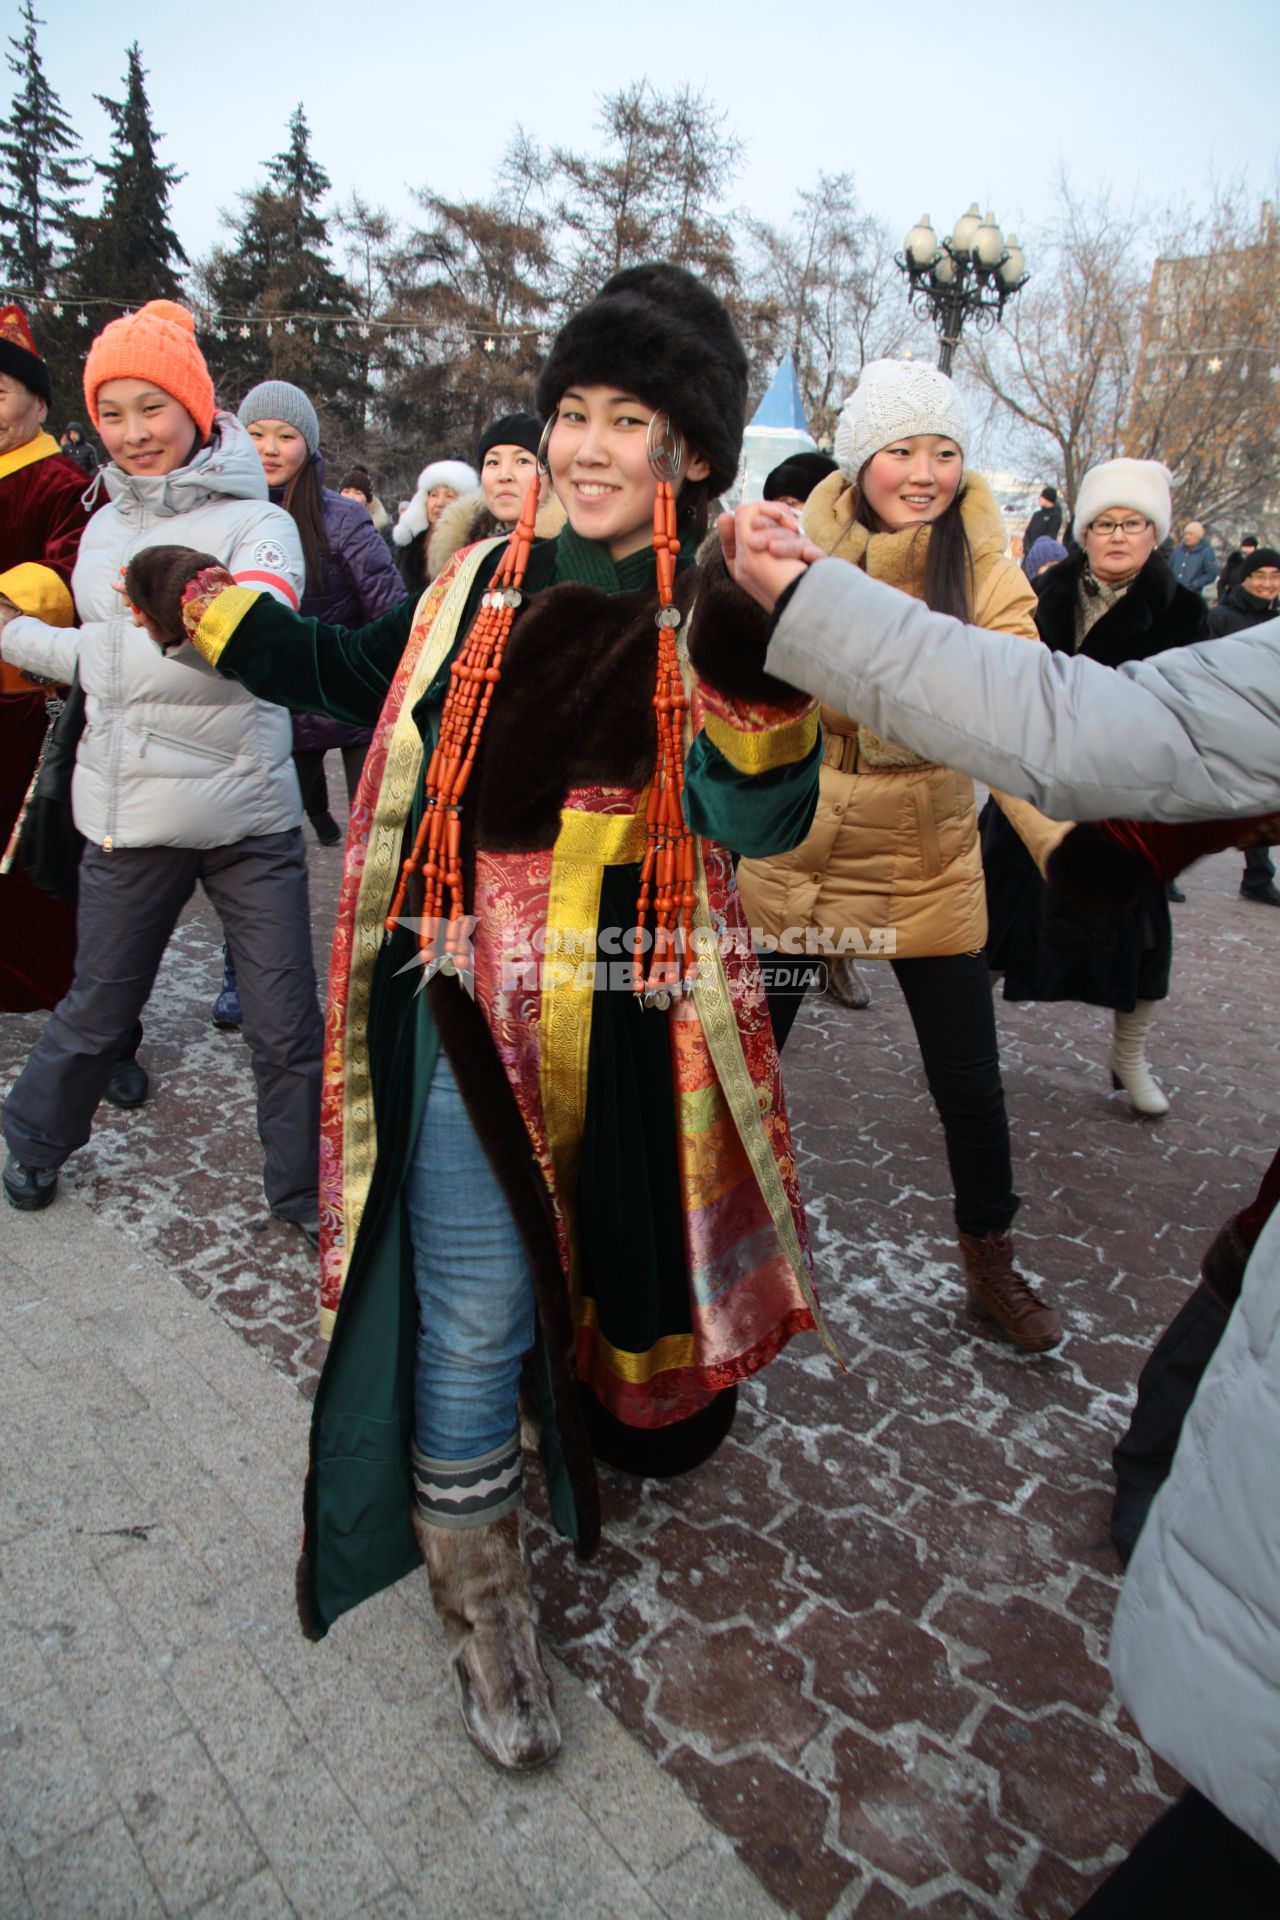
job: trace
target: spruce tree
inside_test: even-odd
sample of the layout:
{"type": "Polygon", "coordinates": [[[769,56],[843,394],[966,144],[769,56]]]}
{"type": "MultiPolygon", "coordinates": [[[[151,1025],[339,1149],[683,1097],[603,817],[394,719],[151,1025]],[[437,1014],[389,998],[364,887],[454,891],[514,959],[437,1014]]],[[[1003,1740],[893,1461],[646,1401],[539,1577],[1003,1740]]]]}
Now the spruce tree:
{"type": "Polygon", "coordinates": [[[321,206],[331,181],[310,150],[310,130],[301,104],[288,120],[289,145],[267,162],[265,183],[240,196],[241,213],[229,222],[231,237],[198,271],[210,315],[205,347],[222,403],[234,407],[252,384],[265,379],[289,380],[308,393],[335,448],[362,414],[364,372],[355,291],[331,263],[328,224],[321,206]]]}
{"type": "Polygon", "coordinates": [[[18,81],[7,118],[0,121],[0,267],[6,285],[14,292],[30,295],[51,291],[67,240],[68,222],[87,182],[88,164],[80,155],[80,142],[43,70],[36,29],[46,23],[34,14],[33,0],[25,0],[20,13],[22,36],[10,39],[6,62],[18,81]]]}
{"type": "MultiPolygon", "coordinates": [[[[180,268],[187,266],[187,257],[170,223],[169,204],[172,189],[184,177],[171,165],[161,164],[157,156],[158,136],[153,127],[140,50],[136,42],[128,49],[124,99],[117,101],[97,95],[112,124],[110,160],[93,164],[104,182],[102,208],[94,217],[75,216],[71,225],[77,253],[71,268],[73,290],[82,296],[104,296],[132,307],[153,298],[181,296],[180,268]]],[[[105,316],[94,314],[95,328],[105,316]]]]}

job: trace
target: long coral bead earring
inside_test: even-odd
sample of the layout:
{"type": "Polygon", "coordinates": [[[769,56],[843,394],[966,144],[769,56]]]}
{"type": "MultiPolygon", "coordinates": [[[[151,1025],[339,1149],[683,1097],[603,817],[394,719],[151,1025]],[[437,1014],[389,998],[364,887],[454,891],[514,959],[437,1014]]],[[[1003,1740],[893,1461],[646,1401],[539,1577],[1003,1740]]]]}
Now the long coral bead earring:
{"type": "Polygon", "coordinates": [[[399,882],[385,925],[389,936],[400,919],[412,874],[422,871],[424,891],[418,946],[425,979],[438,969],[470,977],[471,959],[465,916],[462,852],[462,808],[485,721],[501,674],[503,657],[516,612],[523,601],[522,585],[535,532],[541,474],[535,471],[524,498],[521,513],[481,601],[480,608],[451,671],[436,744],[426,770],[423,814],[413,845],[402,866],[399,882]]]}
{"type": "Polygon", "coordinates": [[[688,706],[675,643],[681,616],[672,603],[679,543],[676,535],[675,483],[683,460],[683,444],[668,417],[655,414],[650,422],[648,457],[659,480],[654,505],[654,536],[659,609],[656,618],[659,636],[657,677],[653,701],[657,726],[657,756],[646,809],[646,851],[641,870],[633,945],[633,990],[643,1005],[668,1006],[671,995],[686,989],[697,961],[693,941],[695,848],[683,811],[683,729],[688,706]],[[643,959],[646,923],[653,907],[653,947],[647,970],[643,959]],[[655,443],[654,427],[662,417],[665,431],[655,443]]]}

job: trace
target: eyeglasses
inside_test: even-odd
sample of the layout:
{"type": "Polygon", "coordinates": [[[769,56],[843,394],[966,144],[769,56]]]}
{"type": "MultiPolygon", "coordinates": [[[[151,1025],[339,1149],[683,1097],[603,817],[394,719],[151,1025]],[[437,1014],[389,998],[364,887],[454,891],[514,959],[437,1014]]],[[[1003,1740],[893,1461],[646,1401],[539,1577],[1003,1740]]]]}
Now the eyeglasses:
{"type": "Polygon", "coordinates": [[[1120,521],[1104,518],[1096,520],[1090,525],[1089,531],[1105,539],[1119,531],[1127,538],[1132,538],[1146,530],[1150,523],[1143,517],[1130,517],[1120,521]]]}

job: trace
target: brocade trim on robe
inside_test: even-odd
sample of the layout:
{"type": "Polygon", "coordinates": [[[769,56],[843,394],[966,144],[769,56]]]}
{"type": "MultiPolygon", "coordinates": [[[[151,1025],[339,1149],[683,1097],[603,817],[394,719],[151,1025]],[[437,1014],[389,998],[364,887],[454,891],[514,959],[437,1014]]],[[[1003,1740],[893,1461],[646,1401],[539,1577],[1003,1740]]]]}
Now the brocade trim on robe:
{"type": "MultiPolygon", "coordinates": [[[[694,992],[669,1011],[683,1215],[694,1330],[639,1355],[620,1354],[597,1336],[589,1303],[576,1301],[581,1376],[612,1375],[608,1403],[634,1424],[653,1426],[681,1416],[681,1393],[714,1391],[758,1370],[800,1329],[816,1327],[830,1349],[809,1278],[805,1225],[768,1010],[726,851],[698,842],[696,923],[710,947],[694,992]],[[727,927],[734,935],[725,954],[717,941],[727,927]]],[[[575,1294],[573,1207],[585,1101],[601,880],[605,865],[632,863],[644,852],[643,795],[628,789],[583,789],[569,794],[553,848],[509,854],[477,849],[472,913],[476,995],[551,1197],[565,1280],[575,1294]],[[537,978],[503,975],[503,956],[534,951],[537,978]]],[[[331,1330],[378,1154],[367,1058],[368,1000],[406,828],[422,773],[423,747],[412,712],[452,651],[476,571],[493,547],[473,550],[425,594],[371,746],[354,807],[331,971],[321,1123],[322,1329],[331,1330]]]]}

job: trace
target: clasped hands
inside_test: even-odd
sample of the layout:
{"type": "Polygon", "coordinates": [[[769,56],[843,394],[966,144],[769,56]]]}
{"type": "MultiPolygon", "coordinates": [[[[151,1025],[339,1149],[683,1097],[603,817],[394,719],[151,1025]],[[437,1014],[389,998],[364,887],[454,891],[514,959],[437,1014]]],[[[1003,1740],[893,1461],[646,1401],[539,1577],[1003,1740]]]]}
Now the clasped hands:
{"type": "Polygon", "coordinates": [[[803,532],[792,509],[779,502],[758,502],[740,506],[735,513],[720,515],[717,528],[729,575],[767,611],[772,614],[781,595],[816,561],[826,556],[803,532]]]}
{"type": "Polygon", "coordinates": [[[178,546],[155,546],[144,549],[132,559],[114,589],[121,596],[135,626],[142,627],[163,652],[181,644],[188,638],[183,616],[188,599],[202,591],[208,598],[235,580],[214,556],[178,546]]]}

